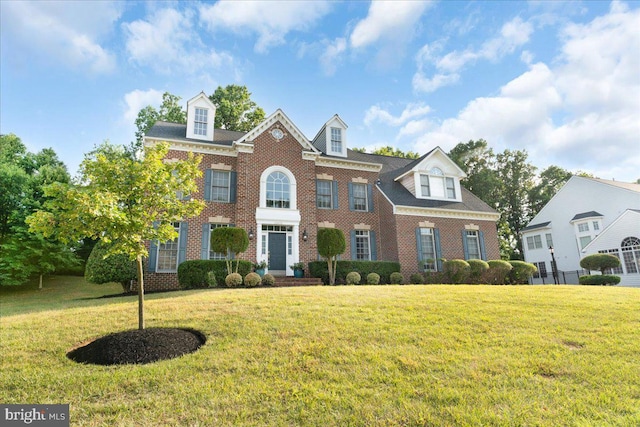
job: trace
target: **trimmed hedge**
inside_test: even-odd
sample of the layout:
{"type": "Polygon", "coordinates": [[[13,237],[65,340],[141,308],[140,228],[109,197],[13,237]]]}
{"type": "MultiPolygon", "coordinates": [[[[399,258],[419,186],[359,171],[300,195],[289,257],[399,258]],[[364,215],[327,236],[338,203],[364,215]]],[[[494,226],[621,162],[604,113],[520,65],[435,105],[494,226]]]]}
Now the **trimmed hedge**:
{"type": "Polygon", "coordinates": [[[424,284],[424,280],[425,280],[423,275],[419,273],[415,273],[410,276],[410,283],[413,284],[424,284]]]}
{"type": "Polygon", "coordinates": [[[231,273],[226,276],[225,281],[225,285],[230,288],[237,287],[241,286],[243,282],[243,277],[238,273],[231,273]]]}
{"type": "Polygon", "coordinates": [[[611,285],[616,285],[620,283],[621,279],[619,276],[613,275],[605,275],[599,274],[601,275],[587,275],[579,277],[579,283],[582,285],[600,285],[604,286],[611,285]]]}
{"type": "Polygon", "coordinates": [[[509,273],[514,267],[507,261],[503,260],[491,260],[487,262],[489,269],[485,275],[487,284],[496,284],[501,285],[506,284],[506,280],[509,273]]]}
{"type": "MultiPolygon", "coordinates": [[[[391,273],[396,272],[400,270],[400,265],[398,262],[386,261],[356,261],[342,260],[337,262],[336,280],[336,284],[342,284],[346,283],[346,275],[350,272],[354,271],[365,277],[370,273],[374,272],[380,275],[380,283],[385,284],[389,283],[391,273]]],[[[321,261],[314,261],[309,263],[309,268],[310,276],[321,278],[325,284],[329,284],[329,279],[327,263],[324,259],[321,261]]]]}
{"type": "Polygon", "coordinates": [[[534,264],[516,260],[512,260],[508,262],[513,266],[507,277],[507,284],[528,284],[529,278],[537,271],[537,267],[534,264]]]}
{"type": "MultiPolygon", "coordinates": [[[[206,288],[210,286],[215,287],[226,287],[225,280],[227,273],[226,260],[189,260],[181,263],[178,267],[178,279],[180,288],[185,289],[206,288]],[[213,273],[216,280],[215,284],[209,284],[209,272],[213,273]]],[[[252,264],[248,261],[240,260],[238,272],[243,276],[251,272],[252,264]]]]}
{"type": "Polygon", "coordinates": [[[468,277],[471,283],[482,283],[484,274],[489,268],[489,264],[485,261],[478,259],[470,259],[466,261],[470,265],[469,275],[468,277]]]}
{"type": "Polygon", "coordinates": [[[465,283],[469,275],[470,267],[469,263],[467,261],[460,259],[453,259],[451,260],[447,260],[443,262],[443,268],[445,275],[452,284],[460,284],[465,283]]]}

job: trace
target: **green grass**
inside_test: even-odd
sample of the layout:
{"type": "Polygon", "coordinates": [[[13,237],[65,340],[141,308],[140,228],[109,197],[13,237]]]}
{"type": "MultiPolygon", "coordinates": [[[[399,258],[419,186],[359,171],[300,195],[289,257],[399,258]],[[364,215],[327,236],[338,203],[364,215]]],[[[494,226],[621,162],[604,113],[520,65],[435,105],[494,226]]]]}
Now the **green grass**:
{"type": "Polygon", "coordinates": [[[70,403],[72,425],[200,426],[289,425],[320,426],[479,426],[640,426],[640,290],[614,287],[546,286],[361,286],[184,291],[147,296],[147,326],[191,327],[204,331],[209,341],[196,353],[150,365],[109,367],[76,364],[65,357],[66,351],[84,341],[138,325],[136,297],[91,300],[65,297],[64,286],[44,301],[35,289],[30,295],[40,300],[37,312],[26,312],[28,295],[2,293],[0,403],[70,403]]]}

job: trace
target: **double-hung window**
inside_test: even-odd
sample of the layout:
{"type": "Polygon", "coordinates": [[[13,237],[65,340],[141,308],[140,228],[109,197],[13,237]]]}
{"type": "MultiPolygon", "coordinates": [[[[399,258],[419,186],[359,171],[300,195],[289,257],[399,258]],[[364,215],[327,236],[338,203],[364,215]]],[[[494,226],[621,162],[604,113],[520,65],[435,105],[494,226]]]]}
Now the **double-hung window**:
{"type": "Polygon", "coordinates": [[[371,260],[370,235],[369,231],[365,230],[355,230],[355,245],[356,243],[355,252],[356,253],[355,260],[371,260]]]}
{"type": "Polygon", "coordinates": [[[589,230],[589,226],[588,222],[584,222],[586,223],[582,223],[578,224],[578,231],[581,232],[588,232],[589,230]]]}
{"type": "Polygon", "coordinates": [[[420,228],[420,241],[421,255],[422,259],[420,261],[422,265],[424,271],[437,271],[437,258],[435,246],[434,231],[432,228],[420,228]]]}
{"type": "Polygon", "coordinates": [[[176,222],[173,225],[178,235],[176,239],[159,244],[157,249],[156,270],[158,272],[173,272],[177,270],[179,243],[180,224],[176,222]]]}
{"type": "Polygon", "coordinates": [[[446,197],[449,199],[455,199],[456,197],[454,179],[450,177],[446,177],[445,179],[446,191],[446,197]]]}
{"type": "Polygon", "coordinates": [[[326,180],[318,180],[316,188],[317,188],[317,207],[323,209],[332,209],[333,194],[332,193],[333,182],[326,180]]]}
{"type": "Polygon", "coordinates": [[[528,236],[527,239],[527,247],[529,250],[540,249],[542,248],[542,242],[541,237],[540,235],[537,235],[533,236],[528,236]]]}
{"type": "Polygon", "coordinates": [[[424,197],[429,197],[431,194],[430,189],[429,176],[427,175],[420,175],[421,195],[424,197]]]}
{"type": "Polygon", "coordinates": [[[480,245],[478,231],[466,230],[466,242],[468,259],[481,259],[480,245]]]}
{"type": "Polygon", "coordinates": [[[195,135],[207,135],[208,110],[203,108],[195,108],[194,132],[195,135]]]}
{"type": "Polygon", "coordinates": [[[211,200],[219,202],[230,202],[230,171],[223,171],[213,170],[211,173],[211,200]]]}
{"type": "Polygon", "coordinates": [[[340,128],[333,128],[332,126],[331,131],[331,151],[334,153],[342,153],[342,133],[340,128]]]}
{"type": "Polygon", "coordinates": [[[367,190],[367,185],[359,183],[353,183],[352,186],[353,210],[358,211],[368,211],[367,190]]]}

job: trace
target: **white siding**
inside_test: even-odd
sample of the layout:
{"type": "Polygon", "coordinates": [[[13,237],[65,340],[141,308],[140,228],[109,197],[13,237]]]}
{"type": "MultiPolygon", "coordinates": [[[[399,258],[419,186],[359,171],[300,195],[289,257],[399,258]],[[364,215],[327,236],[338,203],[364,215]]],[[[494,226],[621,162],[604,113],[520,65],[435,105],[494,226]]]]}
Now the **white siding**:
{"type": "Polygon", "coordinates": [[[526,236],[551,232],[553,239],[558,270],[569,271],[580,270],[579,262],[582,256],[574,227],[571,221],[575,215],[586,212],[595,211],[602,215],[599,233],[608,226],[627,209],[640,209],[640,184],[637,192],[608,184],[599,180],[575,176],[570,179],[529,224],[532,225],[550,222],[548,228],[552,231],[531,230],[522,233],[525,260],[529,262],[549,260],[551,256],[547,254],[545,259],[537,259],[541,253],[535,254],[528,251],[526,245],[526,236]]]}

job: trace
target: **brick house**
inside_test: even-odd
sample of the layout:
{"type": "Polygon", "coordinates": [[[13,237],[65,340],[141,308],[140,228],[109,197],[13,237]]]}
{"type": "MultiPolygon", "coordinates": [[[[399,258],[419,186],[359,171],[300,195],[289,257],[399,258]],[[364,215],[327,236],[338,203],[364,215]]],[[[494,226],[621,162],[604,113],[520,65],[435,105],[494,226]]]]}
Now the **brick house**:
{"type": "Polygon", "coordinates": [[[275,275],[293,275],[290,265],[298,261],[307,262],[317,260],[316,234],[320,227],[337,227],[345,233],[347,247],[342,259],[399,261],[405,276],[421,271],[441,269],[438,259],[470,258],[499,259],[499,249],[496,226],[499,214],[459,184],[465,174],[438,146],[416,160],[360,153],[348,149],[348,127],[337,114],[328,120],[310,141],[279,108],[248,133],[213,128],[215,107],[203,92],[187,102],[187,124],[157,122],[145,136],[145,146],[167,141],[171,146],[166,161],[184,159],[189,151],[202,156],[203,177],[198,180],[199,193],[194,196],[204,198],[206,206],[200,216],[175,224],[180,236],[175,241],[158,244],[151,242],[145,282],[148,289],[164,289],[177,287],[177,265],[185,260],[222,258],[209,250],[209,236],[212,228],[232,225],[244,228],[250,235],[250,245],[243,258],[254,262],[264,260],[269,263],[269,272],[275,275]]]}

